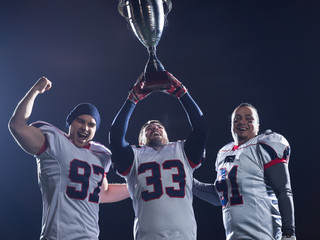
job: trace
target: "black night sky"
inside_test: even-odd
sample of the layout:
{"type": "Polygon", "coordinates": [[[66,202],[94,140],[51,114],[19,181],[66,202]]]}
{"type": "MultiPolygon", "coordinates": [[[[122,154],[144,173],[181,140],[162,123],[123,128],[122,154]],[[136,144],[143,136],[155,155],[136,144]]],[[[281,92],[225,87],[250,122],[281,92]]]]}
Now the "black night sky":
{"type": "MultiPolygon", "coordinates": [[[[295,204],[297,240],[313,240],[320,239],[318,222],[320,195],[317,185],[320,181],[317,137],[320,133],[315,123],[319,119],[320,35],[320,2],[305,0],[296,1],[212,0],[172,0],[173,8],[168,17],[169,23],[165,28],[157,50],[157,55],[167,70],[185,84],[205,115],[209,125],[209,141],[207,147],[207,161],[194,174],[200,181],[213,182],[216,176],[214,164],[217,151],[224,145],[232,140],[230,130],[230,114],[240,102],[250,102],[259,110],[261,130],[271,129],[284,135],[291,145],[292,153],[289,165],[295,204]]],[[[128,28],[125,19],[117,12],[117,0],[1,0],[0,5],[0,104],[1,108],[0,127],[1,132],[0,217],[0,240],[38,239],[40,234],[42,205],[41,197],[37,182],[35,158],[21,150],[9,133],[7,123],[16,105],[38,78],[44,75],[54,83],[52,89],[37,98],[30,123],[37,120],[47,121],[64,130],[65,117],[74,106],[81,102],[90,102],[96,105],[100,111],[102,122],[95,140],[108,146],[108,133],[113,119],[127,97],[128,91],[143,70],[148,56],[147,50],[128,28]]],[[[166,125],[170,140],[184,139],[190,130],[186,116],[179,102],[173,97],[160,93],[155,93],[138,104],[130,122],[127,138],[131,143],[137,143],[138,132],[142,124],[149,119],[159,119],[166,125]]],[[[131,199],[120,202],[100,206],[100,239],[132,239],[133,215],[131,199]]],[[[194,209],[198,225],[198,240],[225,239],[220,207],[215,207],[194,197],[194,209]]],[[[108,176],[109,182],[125,182],[111,170],[108,176]]]]}

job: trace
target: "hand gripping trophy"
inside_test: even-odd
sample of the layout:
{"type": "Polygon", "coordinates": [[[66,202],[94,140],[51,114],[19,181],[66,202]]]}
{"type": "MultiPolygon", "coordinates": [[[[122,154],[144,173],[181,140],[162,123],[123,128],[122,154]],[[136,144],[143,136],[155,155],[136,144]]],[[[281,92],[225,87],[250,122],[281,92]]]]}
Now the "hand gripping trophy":
{"type": "Polygon", "coordinates": [[[168,76],[168,73],[162,64],[158,59],[156,55],[156,47],[160,40],[166,20],[168,14],[171,10],[172,6],[171,0],[119,0],[118,7],[119,12],[127,21],[136,36],[147,49],[149,54],[149,58],[144,70],[144,75],[146,82],[145,84],[146,88],[153,90],[160,90],[169,88],[171,85],[171,81],[168,76]],[[126,6],[126,13],[123,11],[126,6]],[[166,4],[166,8],[164,8],[164,3],[166,4]]]}

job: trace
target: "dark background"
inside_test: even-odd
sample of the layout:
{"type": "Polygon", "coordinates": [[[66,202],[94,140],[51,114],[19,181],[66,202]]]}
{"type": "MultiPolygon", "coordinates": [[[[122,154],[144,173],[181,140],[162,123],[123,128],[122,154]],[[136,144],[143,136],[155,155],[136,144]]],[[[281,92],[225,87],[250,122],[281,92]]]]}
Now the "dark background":
{"type": "MultiPolygon", "coordinates": [[[[230,132],[230,114],[240,102],[249,102],[258,108],[261,121],[261,130],[271,129],[284,135],[291,144],[292,152],[290,163],[291,178],[294,195],[297,235],[299,240],[320,239],[319,224],[319,173],[318,141],[319,129],[316,125],[319,119],[319,45],[320,1],[233,1],[199,0],[195,1],[173,0],[173,8],[169,16],[169,25],[165,28],[157,50],[157,55],[166,68],[188,87],[190,93],[197,102],[206,116],[210,129],[210,134],[207,149],[207,160],[202,167],[195,171],[195,176],[202,181],[213,182],[215,178],[214,163],[216,154],[220,147],[232,140],[230,132]]],[[[36,164],[34,158],[21,150],[9,133],[7,123],[16,105],[38,78],[44,75],[54,83],[52,89],[37,98],[30,122],[38,120],[47,121],[64,130],[65,117],[74,106],[81,102],[91,102],[97,106],[102,116],[102,123],[95,140],[108,145],[107,139],[111,122],[126,98],[128,90],[143,70],[148,56],[146,49],[127,27],[127,23],[118,13],[116,0],[28,0],[20,1],[8,0],[0,2],[0,79],[1,129],[0,220],[0,240],[38,239],[40,233],[42,204],[40,192],[37,185],[36,164]]],[[[185,114],[177,100],[165,94],[155,93],[138,104],[131,119],[127,137],[130,143],[136,143],[140,127],[147,119],[159,119],[165,123],[171,140],[184,139],[190,130],[185,114]]],[[[130,199],[118,203],[101,205],[100,217],[101,229],[100,239],[132,239],[133,211],[130,199]]],[[[194,207],[198,225],[198,240],[224,239],[221,209],[195,198],[194,207]]],[[[109,182],[124,182],[112,170],[108,176],[109,182]]]]}

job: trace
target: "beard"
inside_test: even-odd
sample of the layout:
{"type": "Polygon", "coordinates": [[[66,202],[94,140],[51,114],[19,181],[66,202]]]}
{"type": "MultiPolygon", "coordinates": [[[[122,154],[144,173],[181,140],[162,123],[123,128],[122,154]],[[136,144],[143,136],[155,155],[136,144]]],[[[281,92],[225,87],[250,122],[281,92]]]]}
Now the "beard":
{"type": "Polygon", "coordinates": [[[166,139],[162,138],[156,138],[154,139],[149,139],[148,143],[146,144],[149,146],[154,148],[161,147],[167,144],[168,141],[166,139]]]}

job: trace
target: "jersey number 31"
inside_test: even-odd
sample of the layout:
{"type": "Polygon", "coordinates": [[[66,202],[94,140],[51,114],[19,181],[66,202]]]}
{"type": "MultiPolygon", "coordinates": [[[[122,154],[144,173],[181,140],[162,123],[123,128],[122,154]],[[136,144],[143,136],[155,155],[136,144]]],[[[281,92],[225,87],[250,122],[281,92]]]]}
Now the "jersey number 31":
{"type": "Polygon", "coordinates": [[[230,206],[243,204],[243,199],[239,191],[239,187],[237,181],[237,172],[238,166],[233,166],[229,173],[228,173],[226,169],[224,168],[219,169],[218,175],[218,179],[216,182],[216,187],[218,192],[222,193],[222,197],[221,194],[220,195],[222,206],[223,208],[227,205],[230,200],[230,206]],[[229,192],[230,192],[230,196],[229,197],[229,192]],[[229,190],[230,187],[230,191],[229,190]]]}

